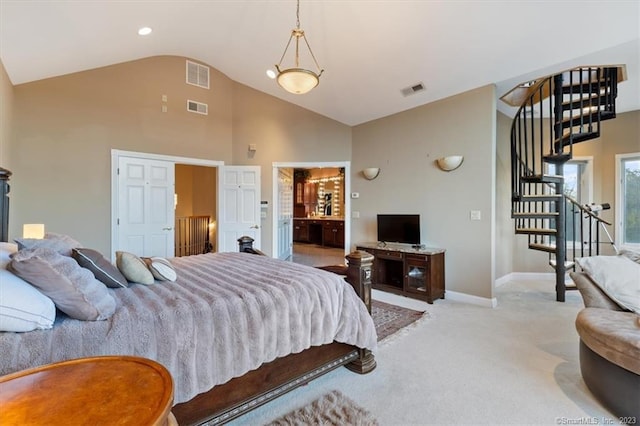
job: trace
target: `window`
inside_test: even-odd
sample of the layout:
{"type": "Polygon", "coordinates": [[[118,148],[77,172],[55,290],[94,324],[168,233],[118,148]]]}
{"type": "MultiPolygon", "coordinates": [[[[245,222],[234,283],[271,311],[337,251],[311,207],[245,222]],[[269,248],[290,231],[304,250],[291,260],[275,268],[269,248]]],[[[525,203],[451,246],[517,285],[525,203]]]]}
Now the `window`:
{"type": "Polygon", "coordinates": [[[640,247],[640,153],[616,155],[616,241],[619,248],[624,247],[629,247],[636,248],[640,247]]]}
{"type": "MultiPolygon", "coordinates": [[[[563,165],[564,184],[564,193],[575,200],[581,205],[592,203],[592,157],[576,157],[563,165]]],[[[572,208],[571,202],[567,201],[566,208],[566,240],[569,245],[573,246],[574,240],[579,248],[582,243],[580,233],[580,219],[572,208]]],[[[556,174],[554,164],[549,164],[548,173],[552,175],[556,174]]],[[[584,229],[585,234],[588,229],[584,229]]]]}

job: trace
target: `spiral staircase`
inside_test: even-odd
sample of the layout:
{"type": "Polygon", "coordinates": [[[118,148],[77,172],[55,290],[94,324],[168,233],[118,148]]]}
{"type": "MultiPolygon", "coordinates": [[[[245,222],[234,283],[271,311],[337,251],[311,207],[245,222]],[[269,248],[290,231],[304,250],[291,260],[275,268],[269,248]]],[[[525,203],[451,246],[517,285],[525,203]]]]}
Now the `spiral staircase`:
{"type": "Polygon", "coordinates": [[[575,68],[520,84],[503,96],[500,100],[518,108],[511,127],[511,161],[512,217],[515,221],[515,233],[528,235],[528,245],[530,249],[549,253],[549,265],[555,269],[556,285],[556,300],[563,302],[567,288],[565,283],[567,270],[575,268],[574,258],[599,254],[602,228],[609,237],[606,227],[612,225],[598,217],[597,213],[565,194],[563,171],[565,163],[573,158],[574,145],[598,138],[601,130],[601,121],[616,118],[615,102],[618,84],[626,79],[625,66],[616,66],[587,66],[575,68]],[[567,226],[574,227],[571,234],[575,236],[567,246],[567,226]]]}

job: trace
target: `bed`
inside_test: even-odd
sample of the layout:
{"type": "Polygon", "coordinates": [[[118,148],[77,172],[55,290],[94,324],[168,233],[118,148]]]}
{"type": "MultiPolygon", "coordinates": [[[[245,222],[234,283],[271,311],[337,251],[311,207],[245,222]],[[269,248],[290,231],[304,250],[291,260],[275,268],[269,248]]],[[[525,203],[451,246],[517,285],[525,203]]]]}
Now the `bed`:
{"type": "MultiPolygon", "coordinates": [[[[132,284],[127,288],[108,289],[116,304],[115,313],[104,321],[83,321],[58,313],[53,328],[20,333],[0,331],[0,375],[52,362],[94,355],[135,355],[157,360],[171,372],[175,389],[173,413],[180,424],[220,424],[239,416],[317,377],[343,365],[358,373],[367,373],[376,367],[372,353],[377,339],[370,313],[370,258],[357,254],[348,257],[349,266],[345,272],[350,283],[334,273],[244,252],[231,253],[211,253],[169,259],[178,276],[174,282],[164,281],[150,285],[132,284]]],[[[3,197],[0,211],[4,211],[8,197],[3,197]]],[[[1,183],[8,186],[8,176],[1,183]]]]}

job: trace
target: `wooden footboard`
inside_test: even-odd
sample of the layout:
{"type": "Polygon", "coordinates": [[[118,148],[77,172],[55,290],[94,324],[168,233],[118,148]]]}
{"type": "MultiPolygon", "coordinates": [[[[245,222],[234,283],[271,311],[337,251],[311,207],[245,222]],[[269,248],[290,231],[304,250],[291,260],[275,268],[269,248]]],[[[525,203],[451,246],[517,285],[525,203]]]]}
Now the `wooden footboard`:
{"type": "MultiPolygon", "coordinates": [[[[304,384],[343,365],[352,371],[362,374],[372,371],[376,366],[375,358],[370,351],[341,343],[335,342],[328,345],[312,347],[298,354],[292,354],[263,365],[259,368],[199,395],[188,401],[174,406],[172,411],[180,425],[206,424],[211,425],[223,424],[304,384]]],[[[348,266],[322,268],[343,275],[354,288],[371,313],[371,271],[373,256],[365,252],[357,251],[346,256],[348,266]]],[[[240,251],[257,254],[264,254],[251,246],[253,241],[249,236],[238,239],[240,251]]]]}
{"type": "Polygon", "coordinates": [[[180,425],[206,424],[211,425],[223,424],[284,394],[332,370],[355,360],[359,357],[359,350],[349,345],[335,342],[331,344],[318,347],[312,347],[300,353],[287,356],[263,365],[259,368],[199,395],[187,402],[175,405],[172,411],[180,425]]]}

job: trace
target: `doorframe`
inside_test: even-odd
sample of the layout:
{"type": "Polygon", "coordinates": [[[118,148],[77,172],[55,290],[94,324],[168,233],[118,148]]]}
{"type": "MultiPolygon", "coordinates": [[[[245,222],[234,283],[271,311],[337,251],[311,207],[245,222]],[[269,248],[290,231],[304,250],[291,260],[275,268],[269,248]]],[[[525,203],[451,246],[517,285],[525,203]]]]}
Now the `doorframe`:
{"type": "MultiPolygon", "coordinates": [[[[197,165],[198,166],[219,167],[224,166],[224,161],[216,160],[209,160],[197,158],[139,152],[111,149],[111,249],[112,257],[115,256],[115,248],[118,242],[118,234],[117,221],[119,212],[118,197],[118,168],[120,157],[126,157],[151,160],[158,160],[170,162],[174,164],[197,165]]],[[[219,203],[216,203],[218,209],[219,203]]]]}
{"type": "Polygon", "coordinates": [[[277,223],[279,203],[278,195],[278,168],[319,168],[328,167],[345,169],[344,188],[344,200],[345,204],[344,211],[344,231],[345,235],[344,244],[344,252],[345,256],[349,254],[351,250],[351,193],[350,189],[351,185],[351,161],[337,161],[333,162],[272,162],[272,202],[273,206],[272,213],[272,253],[277,253],[277,223]]]}

